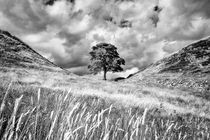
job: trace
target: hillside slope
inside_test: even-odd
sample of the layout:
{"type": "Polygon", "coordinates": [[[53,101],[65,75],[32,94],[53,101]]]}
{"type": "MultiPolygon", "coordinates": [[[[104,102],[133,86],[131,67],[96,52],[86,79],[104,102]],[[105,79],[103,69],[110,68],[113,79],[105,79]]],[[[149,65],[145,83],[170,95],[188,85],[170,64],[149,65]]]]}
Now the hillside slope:
{"type": "Polygon", "coordinates": [[[0,65],[1,67],[20,68],[39,69],[40,70],[61,70],[60,68],[42,56],[35,51],[27,45],[20,40],[14,36],[13,36],[8,32],[0,30],[0,65]]]}
{"type": "Polygon", "coordinates": [[[166,79],[172,82],[172,78],[176,79],[179,75],[183,79],[184,76],[194,78],[187,72],[197,74],[203,81],[207,76],[207,65],[199,71],[190,71],[186,68],[178,71],[162,70],[167,67],[177,64],[172,61],[173,57],[171,57],[171,63],[167,64],[169,58],[163,60],[140,73],[139,73],[126,80],[134,82],[119,82],[98,80],[101,78],[86,76],[81,77],[64,71],[37,53],[32,49],[21,41],[7,32],[1,31],[0,36],[0,93],[1,115],[0,119],[4,123],[0,123],[1,133],[0,137],[16,137],[19,139],[34,137],[31,139],[63,139],[64,136],[68,139],[98,139],[98,137],[105,139],[120,139],[129,138],[130,135],[135,134],[131,139],[139,139],[142,134],[146,136],[150,139],[167,139],[166,132],[169,139],[181,139],[181,134],[188,139],[192,139],[192,132],[209,136],[210,98],[201,98],[191,92],[174,89],[161,88],[156,86],[152,87],[152,83],[156,85],[158,78],[167,84],[166,79]],[[20,129],[17,131],[7,131],[7,128],[17,130],[16,127],[20,129]],[[145,127],[149,129],[146,132],[145,127]]]}
{"type": "Polygon", "coordinates": [[[204,92],[208,91],[209,93],[210,83],[210,37],[207,38],[199,41],[195,43],[191,44],[170,56],[163,59],[155,63],[143,71],[136,74],[128,80],[135,81],[139,81],[137,82],[143,81],[147,84],[156,85],[167,87],[172,87],[183,88],[187,90],[204,91],[204,92]]]}

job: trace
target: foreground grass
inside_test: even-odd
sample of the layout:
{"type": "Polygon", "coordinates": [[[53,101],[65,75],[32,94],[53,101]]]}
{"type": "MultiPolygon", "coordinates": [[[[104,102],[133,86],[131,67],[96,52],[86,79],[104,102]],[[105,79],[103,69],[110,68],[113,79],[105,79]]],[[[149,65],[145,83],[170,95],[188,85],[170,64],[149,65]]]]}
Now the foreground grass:
{"type": "Polygon", "coordinates": [[[84,94],[80,95],[73,94],[73,91],[52,90],[52,89],[37,87],[23,86],[16,83],[5,83],[0,86],[1,95],[0,99],[0,139],[7,140],[64,140],[125,140],[164,140],[168,139],[173,140],[206,140],[210,139],[210,120],[192,115],[191,114],[164,116],[161,113],[161,108],[145,109],[138,107],[127,107],[120,105],[116,102],[95,96],[89,96],[84,94]]]}

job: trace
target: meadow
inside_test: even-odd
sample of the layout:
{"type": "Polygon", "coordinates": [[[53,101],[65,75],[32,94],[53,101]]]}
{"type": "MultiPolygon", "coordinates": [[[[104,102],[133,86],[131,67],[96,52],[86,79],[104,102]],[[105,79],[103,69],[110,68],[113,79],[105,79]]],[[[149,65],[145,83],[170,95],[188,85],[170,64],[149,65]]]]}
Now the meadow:
{"type": "Polygon", "coordinates": [[[5,140],[206,140],[210,139],[210,133],[209,102],[203,99],[195,97],[186,93],[173,93],[168,90],[161,91],[160,89],[152,87],[142,87],[138,89],[133,85],[122,83],[122,85],[111,82],[105,82],[81,77],[80,82],[74,78],[69,78],[62,82],[54,76],[57,82],[53,83],[45,81],[45,83],[36,80],[30,84],[26,82],[28,77],[21,78],[22,81],[13,80],[5,73],[1,74],[0,85],[0,139],[5,140]]]}

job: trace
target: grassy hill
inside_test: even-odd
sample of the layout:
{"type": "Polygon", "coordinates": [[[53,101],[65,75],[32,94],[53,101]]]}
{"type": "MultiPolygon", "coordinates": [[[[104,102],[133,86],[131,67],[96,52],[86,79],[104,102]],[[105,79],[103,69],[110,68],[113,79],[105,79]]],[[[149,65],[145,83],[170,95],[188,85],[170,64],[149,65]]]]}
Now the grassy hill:
{"type": "Polygon", "coordinates": [[[43,70],[49,70],[47,71],[54,70],[61,70],[61,68],[60,68],[42,56],[35,51],[23,42],[14,36],[13,36],[8,32],[0,30],[0,58],[1,56],[0,63],[1,67],[21,68],[25,68],[43,70]]]}
{"type": "MultiPolygon", "coordinates": [[[[157,85],[154,76],[164,79],[161,75],[173,77],[181,74],[190,76],[190,74],[185,74],[178,72],[160,71],[156,71],[155,65],[142,72],[137,74],[123,82],[105,81],[100,80],[94,77],[86,76],[80,77],[63,70],[41,56],[20,40],[6,32],[1,31],[0,36],[0,46],[1,50],[0,57],[0,132],[0,138],[5,140],[9,139],[50,140],[79,140],[83,139],[98,140],[125,140],[130,139],[137,140],[141,139],[156,140],[170,139],[174,140],[195,139],[210,139],[210,104],[208,92],[193,92],[190,90],[184,90],[177,88],[172,88],[162,85],[157,85]],[[153,75],[153,77],[147,77],[148,81],[142,80],[145,75],[153,75]],[[151,69],[155,73],[146,73],[151,69]]],[[[202,78],[206,78],[203,72],[202,78]]]]}
{"type": "Polygon", "coordinates": [[[55,77],[64,77],[64,75],[71,75],[71,77],[76,77],[75,75],[57,66],[42,56],[22,41],[16,37],[10,34],[9,32],[0,30],[0,72],[1,76],[6,77],[12,81],[16,81],[23,84],[33,84],[40,85],[47,84],[56,79],[55,77]]]}
{"type": "Polygon", "coordinates": [[[192,91],[205,93],[209,93],[210,91],[210,37],[207,38],[191,44],[170,56],[163,59],[153,64],[142,72],[140,72],[134,75],[130,80],[137,81],[143,81],[149,84],[156,86],[166,87],[171,88],[175,88],[192,91]]]}

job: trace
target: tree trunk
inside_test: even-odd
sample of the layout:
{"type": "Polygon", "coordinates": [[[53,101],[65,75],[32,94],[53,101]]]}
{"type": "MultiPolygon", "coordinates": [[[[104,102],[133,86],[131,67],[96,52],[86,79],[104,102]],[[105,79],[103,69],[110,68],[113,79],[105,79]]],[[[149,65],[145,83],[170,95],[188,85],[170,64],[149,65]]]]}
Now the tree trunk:
{"type": "Polygon", "coordinates": [[[106,78],[106,74],[107,72],[105,66],[104,69],[104,80],[108,80],[106,78]]]}

